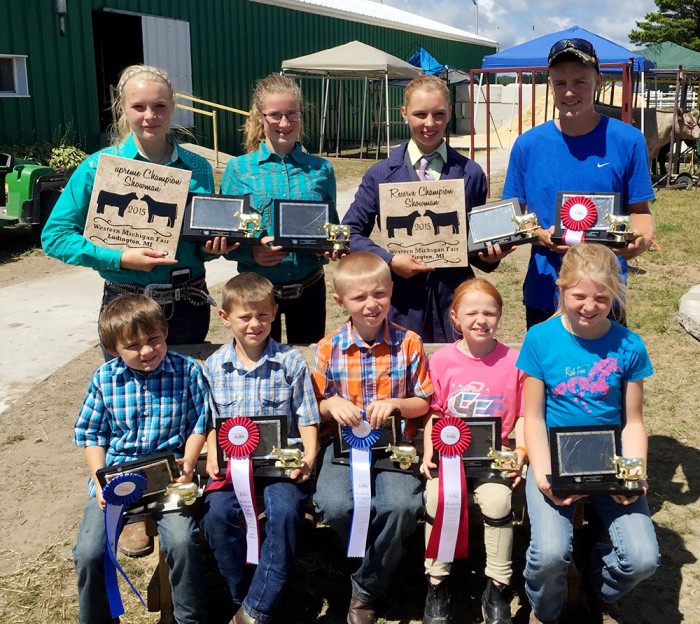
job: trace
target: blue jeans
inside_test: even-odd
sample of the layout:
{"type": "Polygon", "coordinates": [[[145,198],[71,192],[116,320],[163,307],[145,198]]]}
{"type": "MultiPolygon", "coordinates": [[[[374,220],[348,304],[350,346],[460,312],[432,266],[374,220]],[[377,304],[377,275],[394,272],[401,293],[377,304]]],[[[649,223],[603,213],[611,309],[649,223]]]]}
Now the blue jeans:
{"type": "Polygon", "coordinates": [[[204,509],[201,525],[217,563],[218,568],[228,588],[232,601],[242,605],[248,614],[263,622],[270,622],[275,607],[293,571],[298,537],[303,519],[303,508],[309,497],[309,488],[307,484],[298,485],[289,480],[255,481],[256,495],[263,494],[266,519],[266,536],[262,544],[259,561],[249,587],[247,583],[245,531],[242,524],[243,514],[231,485],[207,494],[204,501],[204,509]]]}
{"type": "MultiPolygon", "coordinates": [[[[377,471],[372,469],[372,497],[370,523],[367,541],[367,549],[358,569],[351,576],[353,595],[363,602],[374,602],[387,589],[402,558],[404,541],[415,532],[417,518],[423,507],[422,482],[410,472],[377,471]]],[[[317,463],[318,475],[314,501],[322,522],[329,525],[346,544],[349,539],[353,508],[351,467],[332,463],[333,451],[332,444],[321,449],[317,463]]]]}
{"type": "MultiPolygon", "coordinates": [[[[199,534],[195,519],[186,511],[152,515],[158,527],[161,548],[165,553],[170,572],[175,618],[179,624],[202,624],[207,621],[207,594],[202,563],[199,534]]],[[[104,572],[105,540],[104,513],[94,497],[90,497],[85,505],[83,518],[78,531],[77,542],[73,549],[73,557],[78,581],[79,615],[79,624],[99,624],[112,622],[107,595],[104,572]]]]}
{"type": "MultiPolygon", "coordinates": [[[[652,575],[659,565],[659,550],[646,499],[641,495],[634,504],[624,506],[614,501],[609,495],[587,497],[609,533],[611,544],[599,543],[593,548],[586,573],[593,589],[605,602],[612,603],[633,589],[638,583],[652,575]]],[[[573,530],[572,521],[576,505],[555,506],[538,488],[533,477],[527,479],[526,490],[527,504],[531,527],[531,539],[527,552],[525,573],[525,589],[536,616],[545,621],[559,617],[563,604],[566,574],[571,558],[573,530]]]]}

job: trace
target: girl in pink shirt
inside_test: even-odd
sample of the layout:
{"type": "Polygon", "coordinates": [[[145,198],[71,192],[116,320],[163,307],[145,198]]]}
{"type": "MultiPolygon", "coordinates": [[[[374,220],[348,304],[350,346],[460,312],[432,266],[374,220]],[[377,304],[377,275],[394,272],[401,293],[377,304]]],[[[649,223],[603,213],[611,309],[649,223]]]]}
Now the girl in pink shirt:
{"type": "MultiPolygon", "coordinates": [[[[430,474],[437,467],[433,461],[432,416],[479,417],[500,417],[503,447],[508,447],[510,434],[514,431],[518,466],[522,467],[526,457],[521,422],[523,375],[515,366],[518,352],[496,341],[495,336],[501,316],[503,303],[500,293],[489,281],[474,278],[463,282],[455,291],[449,317],[461,339],[436,351],[430,360],[430,373],[434,388],[431,404],[431,417],[425,429],[425,452],[421,470],[426,479],[426,509],[429,517],[434,517],[437,508],[439,480],[430,474]]],[[[520,480],[520,472],[509,473],[513,482],[475,481],[474,498],[481,508],[485,525],[484,531],[487,585],[482,598],[482,610],[486,624],[511,624],[509,585],[512,573],[511,557],[513,537],[511,499],[512,490],[520,480]]],[[[448,582],[451,564],[426,558],[425,567],[429,582],[423,624],[437,624],[449,621],[450,604],[448,582]]],[[[426,545],[429,539],[433,524],[426,522],[426,545]]]]}

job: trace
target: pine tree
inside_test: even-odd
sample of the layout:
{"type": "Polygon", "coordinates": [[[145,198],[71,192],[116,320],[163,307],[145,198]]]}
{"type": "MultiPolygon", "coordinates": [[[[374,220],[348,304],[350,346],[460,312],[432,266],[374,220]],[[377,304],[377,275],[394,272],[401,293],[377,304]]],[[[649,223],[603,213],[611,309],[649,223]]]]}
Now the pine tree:
{"type": "Polygon", "coordinates": [[[632,43],[644,45],[669,41],[700,52],[700,0],[654,0],[659,10],[647,14],[644,21],[636,21],[638,29],[634,29],[629,33],[629,38],[632,43]]]}

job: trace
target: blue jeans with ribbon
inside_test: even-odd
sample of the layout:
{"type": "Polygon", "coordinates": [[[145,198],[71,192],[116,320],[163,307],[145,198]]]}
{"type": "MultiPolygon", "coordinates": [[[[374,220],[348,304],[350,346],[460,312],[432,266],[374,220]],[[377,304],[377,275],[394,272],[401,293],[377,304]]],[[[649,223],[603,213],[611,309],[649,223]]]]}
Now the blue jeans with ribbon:
{"type": "MultiPolygon", "coordinates": [[[[597,592],[604,602],[613,603],[630,591],[640,582],[654,573],[659,565],[659,550],[646,499],[642,495],[631,505],[621,505],[605,494],[587,497],[598,514],[610,537],[610,544],[599,543],[593,548],[586,573],[592,589],[597,592]]],[[[557,506],[539,490],[533,477],[526,480],[526,498],[531,527],[531,540],[526,554],[525,588],[534,612],[539,619],[547,621],[558,618],[563,606],[566,573],[571,558],[575,505],[557,506]]]]}
{"type": "MultiPolygon", "coordinates": [[[[207,621],[207,590],[204,577],[198,528],[194,517],[187,510],[152,515],[158,527],[161,550],[165,551],[170,573],[175,618],[179,624],[200,624],[207,621]]],[[[73,549],[73,557],[78,582],[79,624],[99,624],[112,622],[105,581],[105,535],[104,514],[95,497],[89,497],[84,509],[84,514],[79,529],[76,544],[73,549]]]]}
{"type": "MultiPolygon", "coordinates": [[[[402,558],[404,541],[414,533],[417,527],[417,519],[424,507],[422,482],[410,472],[378,471],[372,468],[372,497],[370,523],[365,554],[358,569],[351,576],[353,595],[363,602],[372,602],[378,599],[388,587],[402,558]]],[[[318,474],[314,502],[324,524],[328,524],[346,545],[349,539],[353,510],[353,497],[350,466],[332,463],[333,445],[327,445],[320,450],[317,462],[318,474]]]]}
{"type": "Polygon", "coordinates": [[[293,571],[298,537],[303,519],[303,510],[310,493],[308,484],[297,484],[287,479],[271,480],[255,480],[256,493],[263,496],[266,517],[265,538],[262,542],[259,563],[256,567],[249,586],[246,564],[245,530],[242,526],[243,513],[238,503],[232,483],[205,495],[201,525],[233,602],[242,606],[248,614],[262,622],[270,622],[273,612],[293,571]]]}

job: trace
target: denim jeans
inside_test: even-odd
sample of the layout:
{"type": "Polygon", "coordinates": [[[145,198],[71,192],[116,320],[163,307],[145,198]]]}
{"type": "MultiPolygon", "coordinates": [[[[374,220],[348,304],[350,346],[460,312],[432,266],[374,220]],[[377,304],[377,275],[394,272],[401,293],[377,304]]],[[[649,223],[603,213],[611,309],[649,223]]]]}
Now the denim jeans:
{"type": "MultiPolygon", "coordinates": [[[[373,469],[371,481],[372,487],[372,497],[370,523],[367,539],[367,549],[358,569],[351,576],[353,596],[364,602],[373,602],[387,589],[403,555],[403,542],[415,532],[417,518],[423,507],[422,482],[410,472],[377,471],[373,469]]],[[[332,444],[321,449],[317,465],[319,470],[314,501],[322,522],[331,526],[344,543],[348,543],[352,519],[353,503],[350,467],[332,463],[333,451],[332,444]]]]}
{"type": "MultiPolygon", "coordinates": [[[[593,548],[586,573],[592,587],[606,603],[614,602],[633,589],[638,583],[652,575],[659,565],[659,550],[646,499],[643,495],[630,505],[621,505],[606,495],[588,497],[609,534],[611,544],[599,543],[593,548]]],[[[576,505],[556,506],[537,488],[534,478],[528,478],[526,486],[527,504],[531,527],[531,539],[526,558],[525,588],[534,612],[539,619],[547,621],[559,617],[563,604],[566,574],[571,557],[573,530],[572,521],[576,505]]]]}
{"type": "Polygon", "coordinates": [[[245,530],[242,523],[243,515],[231,484],[207,494],[204,501],[204,509],[201,525],[233,602],[242,605],[248,614],[263,622],[271,621],[274,610],[293,571],[298,537],[303,519],[303,509],[311,491],[307,484],[297,484],[288,480],[255,480],[256,495],[263,494],[266,519],[266,536],[261,546],[260,559],[248,588],[247,583],[245,530]]]}
{"type": "MultiPolygon", "coordinates": [[[[207,593],[201,556],[199,533],[195,520],[187,510],[162,514],[153,514],[153,519],[157,523],[161,548],[165,553],[170,572],[175,618],[179,624],[204,624],[207,620],[207,593]]],[[[90,497],[85,505],[83,518],[78,531],[77,542],[73,549],[73,557],[78,581],[79,619],[80,624],[112,623],[107,595],[104,570],[105,540],[104,513],[94,497],[90,497]]]]}

